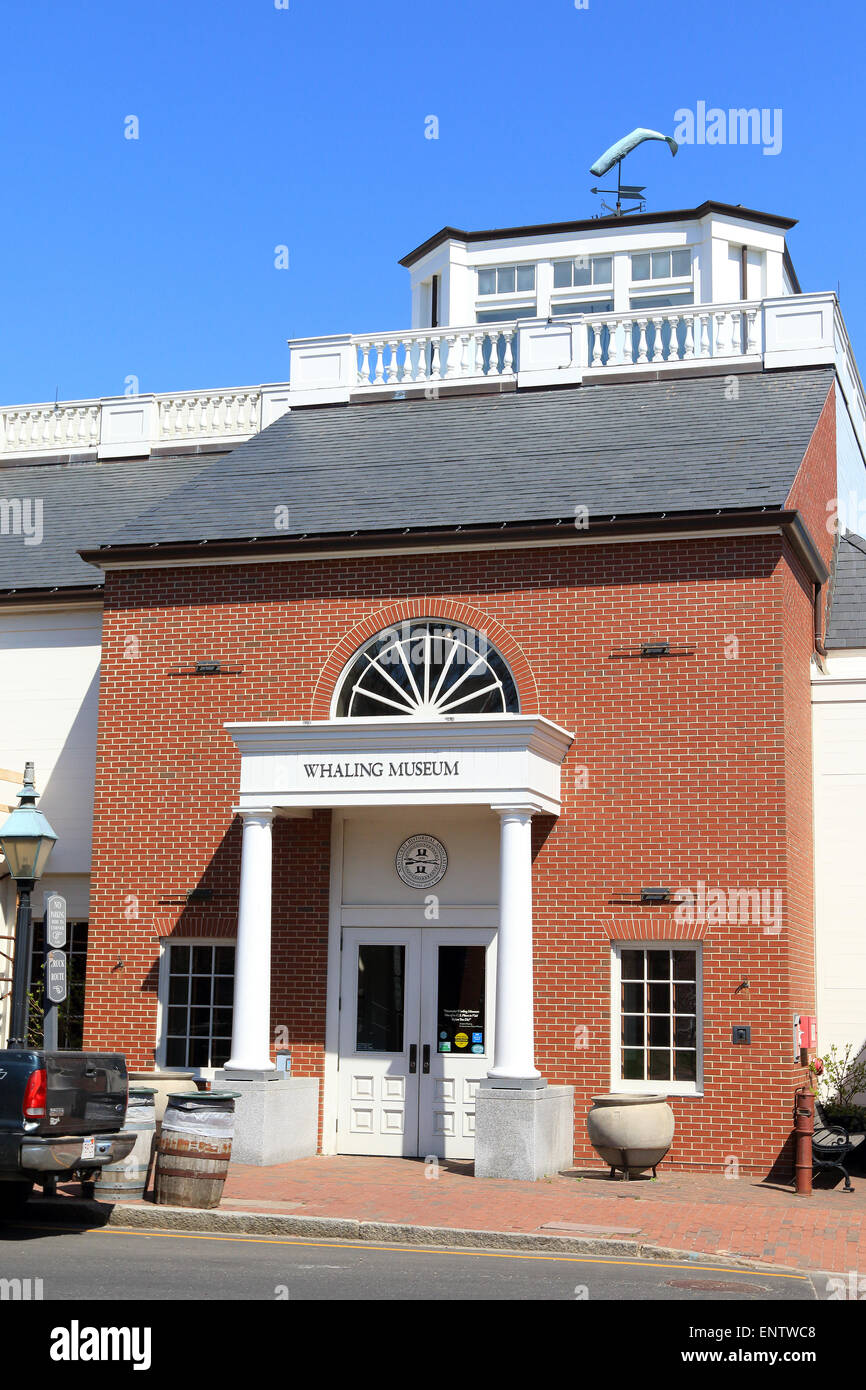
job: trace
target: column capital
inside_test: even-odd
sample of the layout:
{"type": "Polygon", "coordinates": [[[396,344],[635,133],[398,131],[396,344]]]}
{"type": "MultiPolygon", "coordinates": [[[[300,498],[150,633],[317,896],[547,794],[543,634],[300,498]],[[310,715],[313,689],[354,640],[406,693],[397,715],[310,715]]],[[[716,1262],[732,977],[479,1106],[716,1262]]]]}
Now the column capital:
{"type": "Polygon", "coordinates": [[[244,822],[255,821],[271,823],[275,817],[276,811],[275,807],[272,806],[268,807],[253,808],[245,807],[234,807],[234,814],[239,815],[244,822]]]}
{"type": "Polygon", "coordinates": [[[504,804],[493,804],[491,809],[503,819],[508,818],[526,820],[537,814],[541,814],[543,809],[538,803],[530,802],[516,802],[504,804]]]}

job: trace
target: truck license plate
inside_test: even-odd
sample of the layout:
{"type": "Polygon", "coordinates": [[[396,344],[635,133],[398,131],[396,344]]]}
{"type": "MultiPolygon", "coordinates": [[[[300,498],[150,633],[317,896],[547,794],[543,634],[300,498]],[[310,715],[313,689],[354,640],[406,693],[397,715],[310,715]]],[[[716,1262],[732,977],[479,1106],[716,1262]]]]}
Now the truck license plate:
{"type": "Polygon", "coordinates": [[[93,1137],[83,1138],[81,1154],[82,1159],[86,1159],[95,1157],[95,1141],[93,1137]]]}

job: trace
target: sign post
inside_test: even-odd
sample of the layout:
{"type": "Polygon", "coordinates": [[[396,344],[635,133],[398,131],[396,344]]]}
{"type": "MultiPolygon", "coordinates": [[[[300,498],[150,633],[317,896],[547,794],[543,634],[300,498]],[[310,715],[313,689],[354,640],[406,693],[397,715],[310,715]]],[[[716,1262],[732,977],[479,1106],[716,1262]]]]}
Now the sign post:
{"type": "Polygon", "coordinates": [[[58,1049],[58,1026],[57,1005],[65,1000],[67,992],[66,954],[62,948],[67,944],[66,900],[60,894],[51,894],[44,899],[44,1023],[43,1045],[46,1050],[53,1051],[58,1049]]]}

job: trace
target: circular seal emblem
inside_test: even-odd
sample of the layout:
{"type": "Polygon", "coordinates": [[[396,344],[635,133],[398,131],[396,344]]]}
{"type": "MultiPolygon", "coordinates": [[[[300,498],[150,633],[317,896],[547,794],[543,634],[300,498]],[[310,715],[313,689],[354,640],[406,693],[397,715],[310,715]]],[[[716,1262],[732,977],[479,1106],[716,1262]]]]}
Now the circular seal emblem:
{"type": "Polygon", "coordinates": [[[401,844],[397,852],[395,863],[397,874],[404,883],[413,888],[424,889],[438,883],[443,877],[447,869],[448,862],[446,849],[441,841],[429,834],[421,834],[410,837],[401,844]]]}

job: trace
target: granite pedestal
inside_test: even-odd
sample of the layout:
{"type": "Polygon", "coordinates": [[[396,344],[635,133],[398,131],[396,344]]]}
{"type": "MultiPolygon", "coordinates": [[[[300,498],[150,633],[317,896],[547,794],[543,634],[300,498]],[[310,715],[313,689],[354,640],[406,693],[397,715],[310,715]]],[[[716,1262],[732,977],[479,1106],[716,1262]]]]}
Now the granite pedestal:
{"type": "Polygon", "coordinates": [[[508,1089],[482,1081],[475,1093],[475,1176],[534,1181],[573,1167],[573,1128],[574,1088],[570,1086],[551,1086],[508,1089]]]}
{"type": "Polygon", "coordinates": [[[317,1151],[319,1081],[315,1078],[289,1077],[281,1072],[253,1072],[222,1070],[215,1075],[213,1090],[224,1089],[239,1092],[235,1105],[235,1126],[232,1154],[232,1162],[259,1166],[271,1166],[314,1155],[317,1151]]]}

